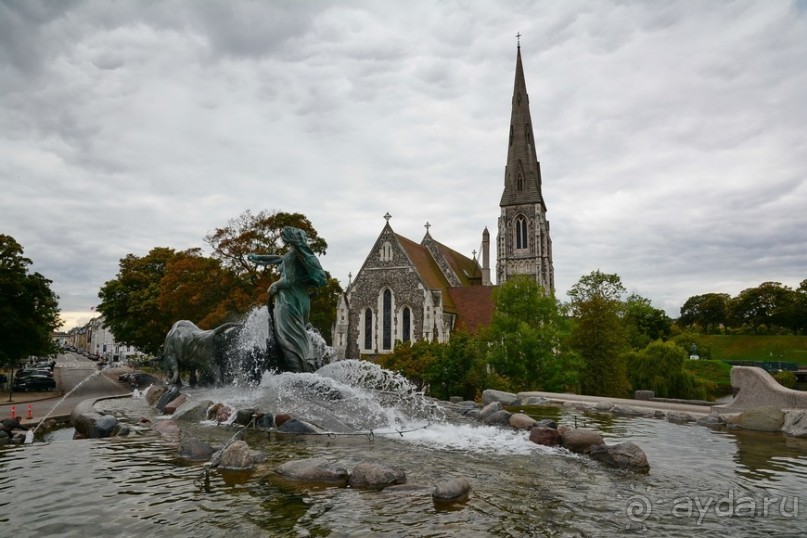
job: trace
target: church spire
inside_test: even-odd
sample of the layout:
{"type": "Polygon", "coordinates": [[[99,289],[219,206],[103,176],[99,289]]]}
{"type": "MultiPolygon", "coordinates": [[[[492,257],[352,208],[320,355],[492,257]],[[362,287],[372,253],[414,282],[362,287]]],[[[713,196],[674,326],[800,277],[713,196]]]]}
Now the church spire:
{"type": "Polygon", "coordinates": [[[520,34],[518,34],[517,59],[512,103],[507,160],[504,182],[504,189],[500,203],[500,207],[528,203],[540,203],[546,210],[541,191],[541,172],[535,149],[532,123],[520,48],[520,34]]]}

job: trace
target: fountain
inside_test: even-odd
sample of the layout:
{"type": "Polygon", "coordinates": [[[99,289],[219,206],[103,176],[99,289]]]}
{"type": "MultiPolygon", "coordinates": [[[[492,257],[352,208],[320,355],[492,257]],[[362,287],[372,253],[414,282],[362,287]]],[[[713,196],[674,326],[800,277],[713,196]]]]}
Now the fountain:
{"type": "Polygon", "coordinates": [[[72,395],[77,392],[79,388],[91,379],[101,374],[101,370],[96,370],[83,379],[70,390],[61,397],[51,408],[37,424],[33,429],[26,432],[26,436],[24,444],[29,444],[33,443],[35,434],[39,429],[65,400],[72,395]]]}

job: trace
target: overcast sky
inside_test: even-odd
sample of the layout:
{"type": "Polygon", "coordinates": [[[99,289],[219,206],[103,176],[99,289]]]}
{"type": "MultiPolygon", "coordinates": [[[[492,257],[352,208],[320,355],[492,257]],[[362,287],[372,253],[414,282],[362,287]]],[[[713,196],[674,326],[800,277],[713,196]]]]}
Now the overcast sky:
{"type": "Polygon", "coordinates": [[[154,247],[204,247],[203,236],[249,209],[304,213],[330,245],[321,264],[343,283],[359,270],[390,212],[393,230],[419,242],[429,220],[433,238],[467,255],[478,248],[486,225],[495,239],[503,183],[518,31],[553,243],[557,293],[560,299],[580,277],[596,269],[620,275],[625,286],[675,317],[688,296],[710,292],[736,293],[769,280],[796,287],[807,275],[807,2],[803,1],[373,1],[0,1],[0,232],[13,236],[59,296],[66,329],[91,319],[101,285],[116,276],[119,260],[130,252],[141,257],[154,247]]]}

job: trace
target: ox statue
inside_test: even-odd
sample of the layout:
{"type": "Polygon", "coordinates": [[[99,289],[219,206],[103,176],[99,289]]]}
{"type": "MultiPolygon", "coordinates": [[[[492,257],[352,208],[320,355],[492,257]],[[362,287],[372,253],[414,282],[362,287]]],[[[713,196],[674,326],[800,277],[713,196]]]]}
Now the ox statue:
{"type": "Polygon", "coordinates": [[[243,325],[236,323],[227,323],[210,330],[202,330],[189,320],[181,320],[174,323],[165,340],[163,351],[163,368],[166,372],[168,382],[172,384],[181,383],[179,376],[179,368],[187,368],[190,372],[190,381],[193,385],[198,371],[200,383],[222,382],[227,368],[225,361],[225,350],[227,343],[227,335],[243,325]]]}

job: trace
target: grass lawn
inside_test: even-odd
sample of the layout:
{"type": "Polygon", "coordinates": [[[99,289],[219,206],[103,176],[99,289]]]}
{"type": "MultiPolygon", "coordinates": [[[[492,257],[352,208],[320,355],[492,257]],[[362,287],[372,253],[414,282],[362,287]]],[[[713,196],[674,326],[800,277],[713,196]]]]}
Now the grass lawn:
{"type": "Polygon", "coordinates": [[[781,361],[807,364],[807,336],[779,336],[757,335],[698,335],[699,344],[709,347],[711,359],[729,361],[781,361]]]}

